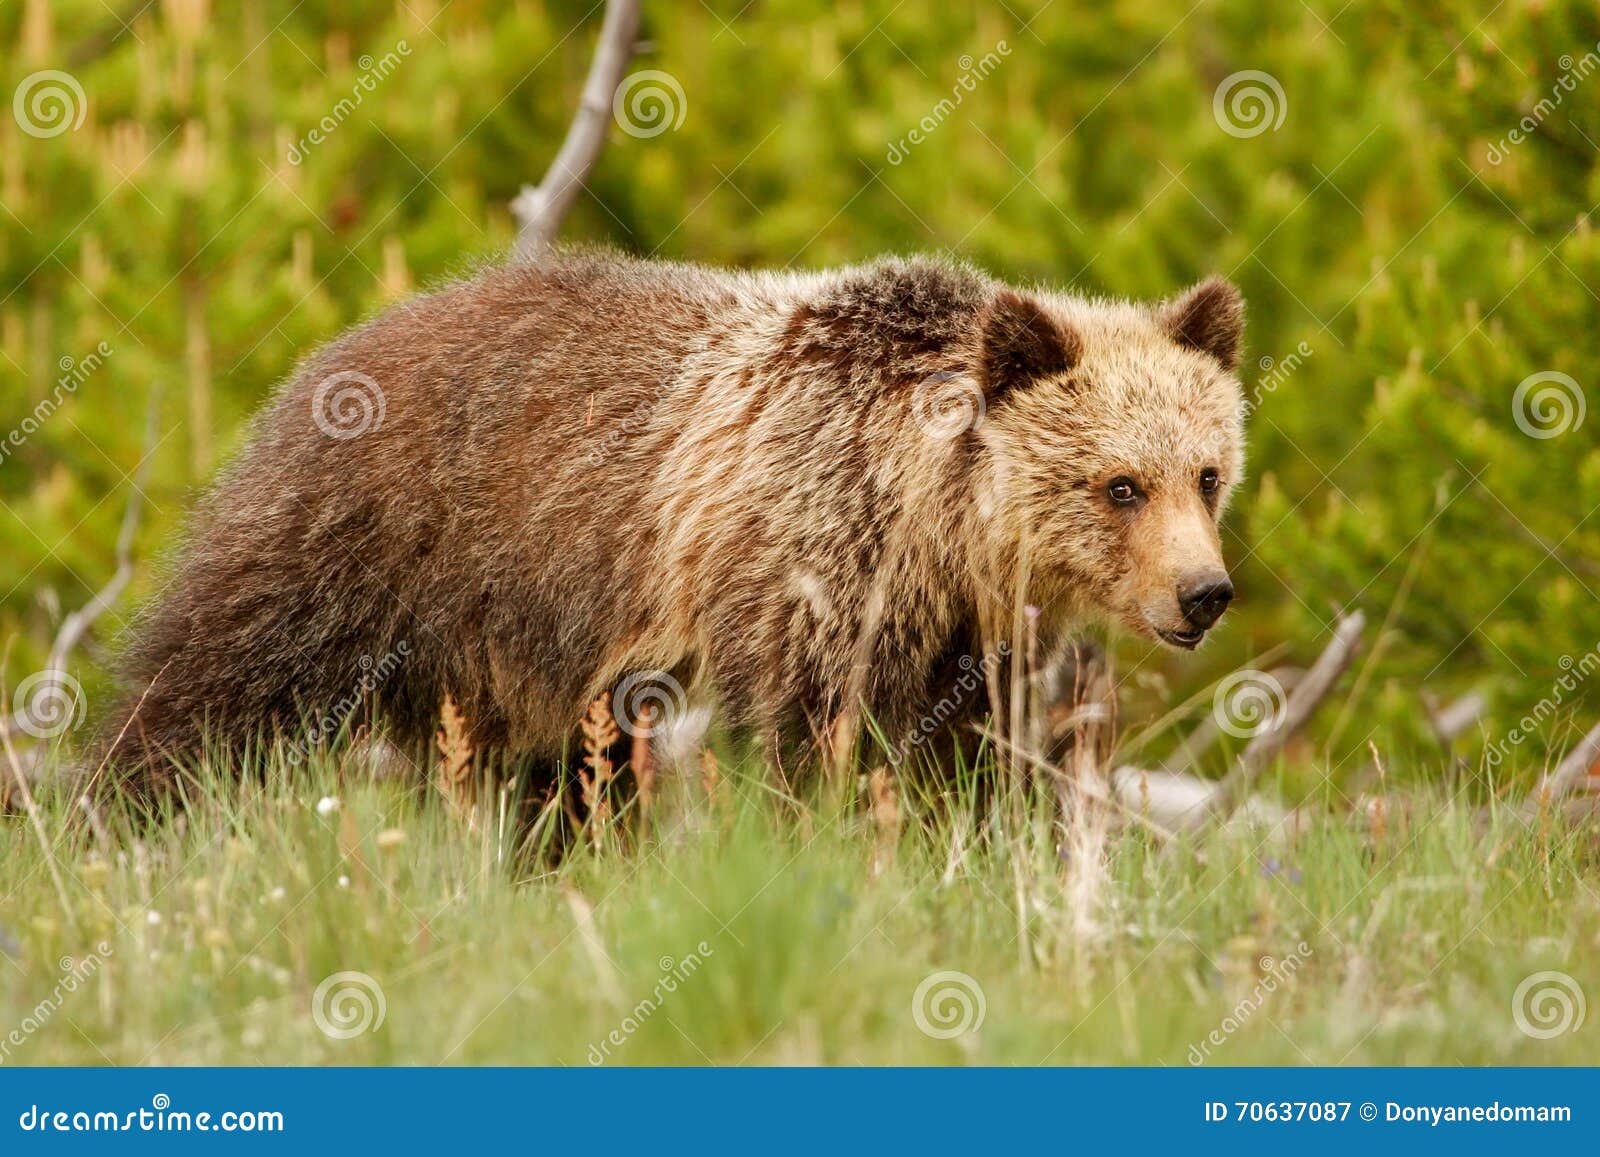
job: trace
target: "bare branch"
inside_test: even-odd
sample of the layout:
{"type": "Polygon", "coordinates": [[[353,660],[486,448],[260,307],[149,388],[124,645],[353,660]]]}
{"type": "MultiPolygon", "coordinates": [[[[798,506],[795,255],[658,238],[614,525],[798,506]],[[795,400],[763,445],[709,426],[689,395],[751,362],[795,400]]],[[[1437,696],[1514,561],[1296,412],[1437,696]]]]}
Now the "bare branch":
{"type": "Polygon", "coordinates": [[[1279,755],[1288,742],[1309,720],[1353,658],[1365,626],[1365,617],[1359,610],[1339,619],[1333,637],[1317,660],[1306,672],[1290,695],[1275,726],[1254,737],[1241,754],[1235,767],[1219,785],[1211,798],[1206,819],[1210,824],[1225,821],[1245,799],[1262,771],[1279,755]]]}
{"type": "Polygon", "coordinates": [[[523,258],[536,257],[549,247],[563,220],[591,172],[604,145],[611,122],[613,98],[634,53],[640,19],[640,0],[608,0],[606,12],[579,106],[563,142],[543,181],[537,186],[525,185],[510,206],[520,225],[514,253],[523,258]]]}

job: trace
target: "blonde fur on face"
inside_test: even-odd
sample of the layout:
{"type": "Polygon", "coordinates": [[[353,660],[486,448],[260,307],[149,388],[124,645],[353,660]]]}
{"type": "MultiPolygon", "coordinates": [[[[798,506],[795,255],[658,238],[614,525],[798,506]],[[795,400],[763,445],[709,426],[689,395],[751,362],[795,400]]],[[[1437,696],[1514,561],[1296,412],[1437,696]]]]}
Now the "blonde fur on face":
{"type": "Polygon", "coordinates": [[[1008,519],[1016,527],[1012,537],[1031,546],[1031,569],[1049,594],[1065,601],[1077,616],[1109,618],[1147,637],[1182,625],[1176,592],[1196,575],[1225,575],[1216,525],[1243,473],[1242,390],[1234,372],[1243,310],[1235,292],[1212,281],[1163,308],[1044,295],[1043,302],[1055,322],[1076,335],[1082,354],[1071,370],[1018,391],[991,417],[983,436],[1006,483],[1008,519]],[[1220,343],[1213,351],[1174,341],[1172,316],[1198,293],[1233,320],[1211,338],[1220,343]],[[1134,510],[1119,509],[1107,498],[1107,488],[1118,478],[1132,479],[1144,498],[1134,510]],[[1218,486],[1209,496],[1201,491],[1201,475],[1215,469],[1218,486]]]}

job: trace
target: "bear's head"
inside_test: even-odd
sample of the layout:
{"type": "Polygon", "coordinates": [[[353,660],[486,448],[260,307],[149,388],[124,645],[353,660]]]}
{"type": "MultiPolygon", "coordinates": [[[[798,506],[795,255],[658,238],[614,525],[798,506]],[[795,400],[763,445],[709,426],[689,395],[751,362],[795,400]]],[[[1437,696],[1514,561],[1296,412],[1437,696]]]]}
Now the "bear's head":
{"type": "Polygon", "coordinates": [[[975,431],[980,443],[977,500],[998,576],[1023,583],[1032,599],[1061,619],[1088,616],[1116,621],[1142,635],[1185,649],[1196,647],[1234,595],[1219,545],[1218,521],[1242,472],[1242,392],[1237,376],[1245,310],[1237,288],[1212,278],[1159,305],[1088,301],[1001,289],[984,313],[978,374],[984,393],[984,419],[975,431]]]}

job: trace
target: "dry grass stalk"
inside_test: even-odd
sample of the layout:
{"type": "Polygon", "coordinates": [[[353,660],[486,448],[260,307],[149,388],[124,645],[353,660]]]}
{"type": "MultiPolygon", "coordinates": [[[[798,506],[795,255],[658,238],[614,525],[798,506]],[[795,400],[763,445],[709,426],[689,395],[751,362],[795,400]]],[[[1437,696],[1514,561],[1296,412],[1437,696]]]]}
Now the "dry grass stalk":
{"type": "Polygon", "coordinates": [[[634,730],[630,759],[637,789],[641,823],[642,828],[648,825],[654,803],[657,772],[652,746],[656,709],[654,703],[644,703],[634,730]]]}
{"type": "Polygon", "coordinates": [[[440,759],[436,765],[435,784],[456,814],[465,817],[476,828],[476,778],[474,764],[474,751],[468,732],[466,718],[451,694],[447,692],[441,707],[441,723],[435,737],[440,759]]]}
{"type": "Polygon", "coordinates": [[[594,915],[594,908],[577,889],[569,884],[565,884],[560,888],[573,916],[580,943],[591,963],[597,987],[605,999],[615,1005],[625,1004],[619,976],[611,958],[605,949],[594,915]]]}
{"type": "Polygon", "coordinates": [[[901,834],[902,821],[893,776],[887,767],[877,767],[868,776],[868,790],[871,816],[875,835],[870,877],[875,879],[894,863],[901,834]]]}
{"type": "Polygon", "coordinates": [[[1110,880],[1108,856],[1113,814],[1106,802],[1112,795],[1108,764],[1115,718],[1115,685],[1108,662],[1079,655],[1073,693],[1072,729],[1061,772],[1055,777],[1064,828],[1060,856],[1072,866],[1065,898],[1073,937],[1080,944],[1101,932],[1101,917],[1110,880]]]}
{"type": "Polygon", "coordinates": [[[1374,844],[1381,847],[1386,840],[1388,825],[1388,805],[1385,770],[1378,750],[1374,742],[1369,739],[1368,744],[1374,761],[1379,779],[1379,790],[1369,809],[1370,831],[1374,844]]]}
{"type": "Polygon", "coordinates": [[[610,826],[610,784],[615,774],[609,751],[621,736],[606,695],[600,694],[591,702],[580,724],[584,754],[579,776],[587,818],[586,827],[593,845],[598,850],[604,842],[610,826]]]}

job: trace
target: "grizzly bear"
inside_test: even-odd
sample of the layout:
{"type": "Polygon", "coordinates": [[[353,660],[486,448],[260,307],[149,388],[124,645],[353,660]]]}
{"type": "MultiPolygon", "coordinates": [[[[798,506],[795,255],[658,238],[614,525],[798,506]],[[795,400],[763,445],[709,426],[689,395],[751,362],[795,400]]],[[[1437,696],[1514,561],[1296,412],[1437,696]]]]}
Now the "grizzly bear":
{"type": "Polygon", "coordinates": [[[266,737],[307,747],[368,721],[399,743],[426,743],[447,694],[459,705],[479,751],[556,758],[595,697],[612,694],[624,729],[646,701],[656,722],[689,704],[714,702],[722,723],[787,752],[813,750],[842,724],[905,736],[977,655],[992,655],[1025,604],[1048,637],[1098,618],[1177,648],[1195,648],[1232,598],[1216,524],[1241,473],[1241,296],[1229,283],[1210,279],[1160,305],[1098,300],[1006,286],[970,266],[926,258],[890,259],[824,273],[735,272],[590,251],[501,266],[388,310],[311,357],[256,420],[245,450],[218,480],[127,653],[128,706],[108,727],[110,767],[134,786],[160,781],[212,743],[240,750],[266,737]]]}

